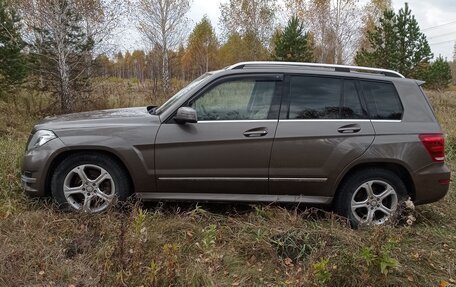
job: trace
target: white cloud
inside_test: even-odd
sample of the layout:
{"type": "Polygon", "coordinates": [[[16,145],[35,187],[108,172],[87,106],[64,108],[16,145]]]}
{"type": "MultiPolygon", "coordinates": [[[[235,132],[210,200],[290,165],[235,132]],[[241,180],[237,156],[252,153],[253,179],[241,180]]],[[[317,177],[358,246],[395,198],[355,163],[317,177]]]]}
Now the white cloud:
{"type": "Polygon", "coordinates": [[[197,23],[205,14],[211,21],[213,26],[215,27],[217,26],[220,14],[219,8],[221,1],[222,0],[194,0],[189,13],[189,17],[191,18],[194,23],[197,23]]]}

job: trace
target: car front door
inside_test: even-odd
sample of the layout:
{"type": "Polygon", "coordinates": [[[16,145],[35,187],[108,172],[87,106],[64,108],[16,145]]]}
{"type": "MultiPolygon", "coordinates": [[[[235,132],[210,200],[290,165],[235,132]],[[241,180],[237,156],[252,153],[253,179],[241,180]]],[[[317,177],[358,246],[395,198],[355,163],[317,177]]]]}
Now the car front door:
{"type": "Polygon", "coordinates": [[[244,194],[259,194],[268,192],[268,169],[273,140],[279,117],[282,75],[253,75],[231,76],[216,80],[188,100],[184,106],[191,107],[197,111],[198,123],[179,124],[171,118],[161,125],[156,140],[156,173],[159,193],[181,193],[244,194]]]}
{"type": "Polygon", "coordinates": [[[311,76],[289,76],[286,80],[284,101],[271,157],[270,176],[270,193],[281,195],[295,195],[308,196],[307,200],[317,203],[328,203],[332,197],[331,188],[342,170],[358,157],[362,155],[373,142],[375,134],[371,121],[368,119],[365,104],[359,94],[358,81],[349,79],[311,76]]]}

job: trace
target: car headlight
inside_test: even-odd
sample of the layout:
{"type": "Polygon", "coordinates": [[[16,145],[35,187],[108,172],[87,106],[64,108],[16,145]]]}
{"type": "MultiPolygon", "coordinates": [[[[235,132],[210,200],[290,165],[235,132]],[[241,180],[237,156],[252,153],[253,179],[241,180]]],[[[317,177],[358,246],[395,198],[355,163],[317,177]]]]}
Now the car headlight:
{"type": "Polygon", "coordinates": [[[37,148],[58,137],[51,131],[47,130],[37,130],[33,135],[28,144],[27,149],[28,151],[32,149],[37,148]]]}

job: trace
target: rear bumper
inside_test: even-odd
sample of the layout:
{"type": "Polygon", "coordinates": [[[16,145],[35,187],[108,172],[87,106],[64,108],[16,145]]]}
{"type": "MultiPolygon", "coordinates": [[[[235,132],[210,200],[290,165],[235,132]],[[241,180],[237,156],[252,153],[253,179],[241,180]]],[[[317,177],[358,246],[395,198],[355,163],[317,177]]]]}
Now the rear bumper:
{"type": "Polygon", "coordinates": [[[450,168],[444,164],[432,164],[414,173],[415,193],[415,200],[414,200],[417,205],[435,202],[441,199],[448,193],[451,176],[450,168]]]}
{"type": "Polygon", "coordinates": [[[24,156],[22,164],[21,175],[21,180],[25,193],[34,197],[42,197],[50,194],[49,190],[46,190],[47,186],[46,185],[48,170],[51,162],[57,153],[61,150],[65,148],[65,146],[61,140],[57,138],[38,148],[27,152],[24,156]]]}

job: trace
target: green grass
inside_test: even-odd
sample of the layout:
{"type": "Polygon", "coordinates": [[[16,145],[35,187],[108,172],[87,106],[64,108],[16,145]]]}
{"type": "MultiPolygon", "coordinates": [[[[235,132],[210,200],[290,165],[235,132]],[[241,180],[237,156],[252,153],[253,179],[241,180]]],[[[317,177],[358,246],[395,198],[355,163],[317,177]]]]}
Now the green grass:
{"type": "MultiPolygon", "coordinates": [[[[24,112],[27,100],[18,96],[15,109],[13,103],[0,102],[0,286],[312,286],[433,286],[456,280],[456,191],[453,185],[448,196],[438,203],[417,207],[413,215],[418,219],[412,226],[369,228],[355,231],[348,228],[345,220],[326,212],[294,206],[210,204],[202,205],[176,203],[140,205],[135,203],[125,212],[112,211],[98,216],[62,213],[55,210],[50,202],[29,199],[23,195],[19,182],[20,161],[28,134],[34,122],[43,115],[37,103],[29,105],[29,112],[24,112]]],[[[456,132],[456,92],[449,92],[441,94],[429,93],[446,134],[450,153],[454,151],[456,132]]],[[[148,103],[147,97],[137,96],[134,103],[148,103]]],[[[124,105],[109,98],[109,107],[124,105]]],[[[121,82],[116,84],[120,90],[129,85],[121,82]]],[[[36,101],[43,101],[44,109],[48,100],[44,98],[36,101]]],[[[450,165],[456,166],[454,156],[450,165]]]]}

